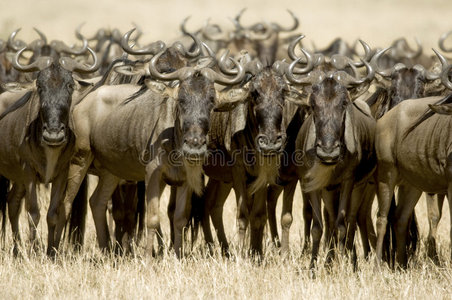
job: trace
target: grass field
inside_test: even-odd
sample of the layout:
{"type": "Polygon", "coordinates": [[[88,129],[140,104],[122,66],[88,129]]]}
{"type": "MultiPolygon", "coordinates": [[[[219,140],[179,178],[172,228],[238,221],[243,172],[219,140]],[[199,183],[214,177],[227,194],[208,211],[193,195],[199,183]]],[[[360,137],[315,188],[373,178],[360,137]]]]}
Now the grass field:
{"type": "MultiPolygon", "coordinates": [[[[444,215],[439,227],[439,249],[442,263],[439,267],[426,260],[423,244],[407,271],[393,271],[386,268],[376,269],[373,258],[368,262],[359,257],[359,271],[353,272],[350,262],[339,260],[329,270],[323,269],[324,255],[322,251],[314,279],[309,269],[309,255],[301,253],[303,227],[301,210],[302,206],[300,193],[298,189],[294,205],[294,220],[291,230],[291,255],[283,260],[267,238],[264,261],[259,264],[235,255],[233,261],[217,256],[207,257],[201,242],[197,243],[191,255],[179,262],[170,251],[159,259],[152,258],[139,247],[136,257],[120,258],[101,254],[98,249],[92,220],[89,218],[84,250],[80,255],[68,250],[53,263],[41,252],[29,255],[25,245],[23,257],[16,259],[12,256],[10,228],[8,224],[6,244],[0,252],[0,299],[60,298],[125,298],[129,299],[144,298],[158,299],[175,298],[191,299],[232,298],[259,299],[331,299],[376,299],[397,298],[452,299],[452,270],[450,261],[449,240],[450,219],[447,200],[444,207],[444,215]]],[[[284,9],[290,8],[300,17],[301,31],[307,36],[308,46],[312,40],[319,47],[325,46],[339,35],[351,42],[360,37],[373,47],[385,46],[398,37],[406,36],[412,44],[414,37],[418,37],[427,51],[436,46],[439,36],[452,28],[450,17],[452,1],[389,1],[334,1],[330,0],[310,1],[225,1],[221,3],[206,0],[192,1],[164,1],[132,0],[119,2],[103,0],[93,1],[22,0],[18,1],[3,1],[0,13],[0,37],[5,39],[14,28],[23,27],[19,37],[27,41],[37,38],[31,27],[35,26],[47,34],[49,39],[62,39],[68,42],[74,42],[73,29],[81,23],[86,22],[82,31],[88,35],[93,35],[99,27],[120,28],[123,32],[131,28],[133,21],[143,28],[143,41],[174,40],[179,34],[178,23],[188,15],[193,16],[187,27],[196,29],[208,18],[231,27],[227,18],[234,16],[242,7],[249,7],[243,18],[245,23],[268,19],[287,24],[289,18],[284,9]]],[[[227,236],[234,245],[238,240],[235,222],[235,201],[231,195],[226,204],[224,215],[227,236]]],[[[42,190],[40,196],[42,217],[38,230],[45,245],[47,230],[45,216],[48,200],[48,191],[42,190]]],[[[423,197],[416,208],[422,235],[425,240],[428,230],[425,200],[423,197]]],[[[169,236],[168,220],[165,213],[168,193],[166,192],[161,203],[161,216],[165,237],[169,236]]],[[[21,228],[24,239],[28,236],[26,217],[22,214],[21,228]]],[[[282,211],[279,204],[277,212],[282,211]]]]}

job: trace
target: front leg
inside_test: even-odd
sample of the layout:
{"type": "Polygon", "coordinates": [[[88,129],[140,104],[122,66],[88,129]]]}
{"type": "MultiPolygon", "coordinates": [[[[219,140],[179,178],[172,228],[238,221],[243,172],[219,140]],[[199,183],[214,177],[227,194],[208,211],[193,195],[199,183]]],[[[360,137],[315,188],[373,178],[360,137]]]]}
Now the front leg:
{"type": "Polygon", "coordinates": [[[65,190],[66,186],[68,172],[68,168],[59,172],[56,178],[52,181],[51,197],[49,206],[47,214],[48,238],[47,251],[47,255],[51,255],[53,250],[52,249],[55,244],[55,230],[57,225],[58,217],[58,208],[63,200],[65,190]]]}
{"type": "Polygon", "coordinates": [[[147,233],[147,243],[146,248],[154,255],[155,253],[153,247],[154,242],[154,238],[157,234],[159,245],[158,253],[162,252],[163,246],[163,240],[161,234],[159,214],[159,205],[160,197],[163,191],[164,184],[162,182],[161,175],[161,171],[160,167],[156,163],[156,161],[152,161],[146,168],[146,213],[145,213],[147,233]]]}
{"type": "Polygon", "coordinates": [[[72,158],[69,168],[66,189],[64,200],[60,204],[58,208],[58,220],[55,232],[54,244],[50,245],[50,252],[48,248],[48,252],[51,256],[58,249],[63,231],[68,219],[72,206],[72,204],[87,173],[89,167],[93,160],[93,154],[88,150],[79,150],[72,158]]]}
{"type": "Polygon", "coordinates": [[[176,199],[176,203],[174,217],[174,248],[176,255],[180,260],[184,252],[183,243],[184,230],[187,226],[192,204],[191,201],[191,192],[186,182],[181,186],[177,186],[176,199]]]}
{"type": "Polygon", "coordinates": [[[237,207],[237,220],[239,231],[239,247],[242,252],[245,248],[245,239],[246,231],[249,219],[249,206],[250,198],[247,192],[246,179],[245,169],[237,166],[233,168],[233,187],[236,195],[237,207]]]}
{"type": "MultiPolygon", "coordinates": [[[[337,229],[338,235],[339,248],[342,252],[345,247],[346,238],[347,234],[347,227],[346,222],[347,214],[349,210],[354,183],[354,179],[349,179],[341,184],[339,204],[338,212],[336,221],[335,226],[337,229]]],[[[352,229],[355,230],[356,224],[356,213],[354,218],[349,220],[352,222],[352,229]]]]}
{"type": "Polygon", "coordinates": [[[30,231],[30,236],[29,238],[32,248],[36,248],[37,244],[37,227],[39,223],[40,219],[40,210],[38,201],[37,196],[37,183],[34,178],[28,181],[25,185],[26,194],[25,197],[25,205],[28,215],[28,220],[30,231]]]}
{"type": "Polygon", "coordinates": [[[392,198],[394,194],[394,188],[396,184],[398,174],[397,169],[392,163],[379,161],[377,167],[377,190],[378,206],[379,208],[377,218],[377,238],[376,253],[377,263],[380,263],[382,259],[383,249],[383,241],[387,230],[388,216],[392,198]]]}
{"type": "Polygon", "coordinates": [[[289,240],[290,228],[292,224],[293,218],[292,214],[293,204],[293,200],[296,187],[298,180],[294,180],[290,182],[284,187],[283,200],[283,205],[281,215],[282,239],[281,238],[282,250],[282,254],[287,255],[289,252],[289,240]]]}

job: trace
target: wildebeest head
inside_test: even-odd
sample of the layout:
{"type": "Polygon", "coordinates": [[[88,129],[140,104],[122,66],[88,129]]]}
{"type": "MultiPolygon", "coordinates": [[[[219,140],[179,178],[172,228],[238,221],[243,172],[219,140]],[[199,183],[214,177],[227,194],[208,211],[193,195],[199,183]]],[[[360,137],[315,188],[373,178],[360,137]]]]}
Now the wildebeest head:
{"type": "MultiPolygon", "coordinates": [[[[329,72],[315,71],[310,73],[304,77],[298,78],[293,75],[292,69],[299,59],[291,64],[286,77],[292,82],[301,85],[312,85],[310,96],[308,101],[300,104],[308,106],[311,112],[312,118],[312,122],[308,139],[309,146],[314,146],[316,155],[323,164],[332,164],[337,163],[344,154],[346,148],[351,154],[355,152],[354,132],[352,126],[352,104],[353,99],[351,95],[362,85],[366,85],[374,78],[374,71],[370,64],[363,60],[367,70],[367,76],[361,79],[358,72],[353,76],[343,71],[333,71],[329,72]]],[[[342,57],[346,61],[351,65],[352,63],[348,58],[342,57]]]]}
{"type": "MultiPolygon", "coordinates": [[[[179,85],[175,87],[172,93],[172,97],[177,100],[177,108],[178,114],[176,119],[181,133],[180,141],[182,154],[186,160],[193,161],[198,161],[202,160],[207,150],[207,143],[206,139],[209,130],[210,114],[215,105],[225,97],[222,93],[215,90],[214,83],[228,86],[238,83],[244,78],[245,73],[243,67],[234,61],[238,71],[234,78],[229,78],[223,74],[215,71],[210,68],[214,60],[214,56],[199,60],[197,65],[193,67],[190,66],[181,68],[173,72],[165,74],[159,72],[157,68],[158,62],[160,58],[166,51],[163,51],[153,57],[150,63],[149,71],[153,77],[166,81],[179,80],[179,85]]],[[[228,55],[228,51],[222,57],[222,62],[228,55]]]]}
{"type": "Polygon", "coordinates": [[[266,155],[279,153],[282,149],[286,138],[285,129],[282,125],[285,90],[288,91],[288,87],[283,77],[275,72],[271,67],[266,67],[253,77],[250,83],[251,95],[251,103],[250,108],[255,117],[258,128],[258,134],[255,142],[257,151],[262,154],[266,155]]]}
{"type": "Polygon", "coordinates": [[[388,91],[387,95],[388,99],[384,101],[383,107],[377,117],[379,117],[402,101],[408,99],[416,99],[425,97],[430,91],[428,84],[439,78],[440,73],[428,71],[421,65],[417,64],[413,66],[408,66],[403,63],[398,63],[391,67],[383,70],[379,65],[379,61],[386,51],[392,48],[390,47],[378,51],[372,59],[371,62],[376,71],[385,80],[381,83],[388,91]]]}
{"type": "Polygon", "coordinates": [[[45,56],[37,58],[33,63],[25,66],[19,63],[19,59],[26,46],[16,53],[13,62],[13,66],[18,70],[24,72],[33,72],[38,71],[36,83],[36,88],[39,100],[39,108],[31,114],[37,114],[29,117],[33,120],[37,118],[41,131],[41,139],[43,144],[54,147],[63,145],[67,139],[69,120],[69,112],[72,100],[72,95],[75,87],[75,83],[72,76],[72,72],[88,73],[93,72],[99,67],[97,59],[94,52],[88,48],[88,51],[94,56],[94,62],[92,66],[86,66],[68,57],[61,58],[55,62],[51,56],[45,56]]]}

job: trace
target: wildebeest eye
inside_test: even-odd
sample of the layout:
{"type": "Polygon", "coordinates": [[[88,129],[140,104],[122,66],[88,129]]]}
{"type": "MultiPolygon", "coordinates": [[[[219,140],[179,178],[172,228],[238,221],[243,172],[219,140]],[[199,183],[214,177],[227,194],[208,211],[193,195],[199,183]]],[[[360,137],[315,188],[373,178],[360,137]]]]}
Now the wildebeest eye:
{"type": "Polygon", "coordinates": [[[69,82],[66,86],[68,90],[73,90],[74,88],[74,84],[70,83],[69,82]]]}

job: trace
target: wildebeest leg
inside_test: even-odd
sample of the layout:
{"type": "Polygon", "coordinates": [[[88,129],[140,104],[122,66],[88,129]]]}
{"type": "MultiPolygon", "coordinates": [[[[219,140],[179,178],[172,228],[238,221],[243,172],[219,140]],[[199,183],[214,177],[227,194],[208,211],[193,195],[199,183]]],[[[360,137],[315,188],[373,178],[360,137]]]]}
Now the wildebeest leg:
{"type": "Polygon", "coordinates": [[[376,241],[376,237],[372,222],[371,216],[372,212],[372,206],[375,195],[375,184],[367,182],[362,195],[363,199],[360,207],[358,213],[358,224],[360,232],[363,247],[364,257],[367,259],[369,256],[371,250],[371,246],[375,248],[376,241]]]}
{"type": "Polygon", "coordinates": [[[404,183],[399,185],[398,196],[398,204],[396,209],[395,218],[396,249],[396,256],[398,264],[402,267],[406,269],[407,263],[407,232],[409,223],[415,207],[422,193],[423,192],[419,190],[410,185],[404,183]]]}
{"type": "Polygon", "coordinates": [[[122,236],[122,231],[121,227],[122,227],[123,215],[122,205],[120,202],[120,193],[121,195],[120,189],[119,185],[113,194],[111,201],[108,201],[107,206],[107,221],[110,238],[111,237],[115,239],[111,241],[114,243],[121,243],[118,239],[119,236],[122,236]]]}
{"type": "Polygon", "coordinates": [[[312,208],[313,212],[313,221],[311,233],[312,237],[312,253],[310,265],[310,268],[313,269],[317,260],[319,250],[320,246],[320,241],[322,236],[323,230],[322,216],[321,203],[320,192],[310,192],[309,195],[310,204],[312,208]]]}
{"type": "Polygon", "coordinates": [[[184,252],[183,244],[183,240],[184,230],[187,226],[190,214],[191,206],[191,192],[188,186],[185,182],[182,186],[177,187],[176,200],[176,207],[174,217],[174,233],[175,237],[174,244],[174,249],[177,257],[181,258],[184,252]]]}
{"type": "Polygon", "coordinates": [[[28,181],[25,186],[26,191],[25,200],[25,207],[28,214],[28,220],[30,231],[30,237],[29,239],[33,249],[37,246],[37,227],[40,220],[40,210],[38,201],[37,196],[37,189],[36,191],[37,183],[33,180],[28,181]]]}
{"type": "Polygon", "coordinates": [[[244,169],[234,168],[233,175],[233,187],[236,195],[237,207],[237,219],[239,231],[239,247],[242,252],[245,248],[245,243],[246,229],[248,224],[249,218],[249,207],[250,197],[247,192],[246,183],[246,178],[244,169]]]}
{"type": "MultiPolygon", "coordinates": [[[[351,207],[353,187],[354,187],[354,182],[351,178],[351,180],[347,180],[341,184],[340,193],[339,205],[337,217],[335,224],[338,234],[339,249],[344,252],[347,234],[347,230],[348,224],[346,224],[347,218],[347,214],[350,210],[348,209],[351,207]]],[[[353,222],[352,229],[355,230],[356,224],[356,211],[355,215],[349,220],[353,222]]],[[[362,199],[358,198],[357,202],[362,199]]]]}
{"type": "Polygon", "coordinates": [[[19,217],[21,206],[22,199],[25,195],[25,186],[13,182],[12,190],[8,194],[8,214],[11,225],[13,236],[14,246],[13,251],[14,255],[18,255],[18,247],[20,243],[21,237],[20,239],[19,224],[19,217]]]}
{"type": "Polygon", "coordinates": [[[309,250],[311,242],[311,227],[313,219],[313,207],[312,209],[309,193],[302,192],[303,204],[303,210],[304,232],[304,243],[303,245],[302,252],[305,253],[309,250]]]}
{"type": "Polygon", "coordinates": [[[388,221],[388,215],[392,198],[394,193],[394,188],[396,184],[398,172],[394,165],[390,163],[384,162],[379,162],[377,169],[377,192],[378,204],[379,208],[377,218],[377,239],[376,254],[377,262],[380,263],[382,259],[383,249],[383,240],[386,233],[388,221]]]}
{"type": "Polygon", "coordinates": [[[212,208],[216,201],[216,197],[219,186],[219,182],[211,178],[209,178],[205,191],[203,195],[204,199],[204,209],[202,221],[202,225],[205,241],[209,249],[210,255],[213,255],[214,247],[214,242],[213,237],[210,226],[210,215],[212,208]]]}
{"type": "Polygon", "coordinates": [[[168,216],[170,225],[170,236],[171,246],[175,245],[174,244],[174,237],[175,239],[174,232],[174,216],[176,204],[176,200],[177,186],[170,186],[170,196],[168,204],[167,211],[168,216]]]}
{"type": "Polygon", "coordinates": [[[223,212],[224,204],[231,190],[232,186],[233,185],[222,182],[219,182],[218,189],[217,187],[215,201],[210,213],[215,231],[216,231],[218,240],[220,244],[222,250],[222,254],[229,258],[229,245],[226,236],[224,228],[223,219],[223,212]]]}
{"type": "Polygon", "coordinates": [[[281,193],[284,187],[275,185],[270,185],[267,190],[267,211],[269,227],[270,227],[271,239],[275,246],[279,248],[281,244],[279,237],[277,228],[276,215],[276,207],[278,198],[281,193]]]}
{"type": "MultiPolygon", "coordinates": [[[[72,208],[72,204],[85,177],[87,173],[87,171],[93,160],[93,156],[91,152],[87,151],[80,151],[74,154],[69,168],[65,195],[63,200],[60,204],[58,210],[58,220],[55,232],[55,243],[50,249],[57,250],[60,242],[62,233],[67,222],[69,214],[72,208]]],[[[50,253],[51,256],[55,253],[50,253]]]]}
{"type": "Polygon", "coordinates": [[[161,234],[160,223],[159,207],[160,197],[163,191],[163,187],[164,185],[161,179],[161,171],[159,167],[155,165],[152,161],[146,168],[146,214],[145,212],[146,220],[146,225],[148,237],[147,240],[147,246],[148,251],[151,251],[153,255],[155,255],[154,248],[154,238],[157,234],[157,239],[159,243],[159,248],[157,252],[160,253],[163,249],[163,242],[161,234]]]}
{"type": "Polygon", "coordinates": [[[267,220],[266,209],[267,195],[267,191],[266,186],[257,190],[253,196],[253,204],[250,215],[250,219],[251,247],[251,255],[257,254],[261,258],[263,254],[263,249],[262,245],[263,241],[263,233],[265,225],[267,220]]]}
{"type": "Polygon", "coordinates": [[[337,190],[331,190],[323,189],[321,194],[323,199],[324,204],[324,208],[326,212],[325,216],[327,216],[325,222],[329,223],[326,229],[327,230],[325,243],[327,246],[326,248],[327,252],[326,265],[330,264],[334,256],[334,248],[337,243],[337,228],[335,227],[336,213],[335,204],[339,199],[339,194],[337,190]]]}
{"type": "Polygon", "coordinates": [[[353,250],[354,243],[354,239],[357,225],[357,218],[358,212],[362,204],[364,193],[367,183],[364,183],[357,186],[355,186],[352,192],[350,204],[348,208],[347,213],[346,221],[347,227],[346,248],[349,252],[353,250]]]}
{"type": "Polygon", "coordinates": [[[283,200],[283,204],[281,216],[282,238],[282,254],[289,254],[289,241],[290,229],[293,219],[292,212],[294,195],[298,180],[295,180],[288,183],[284,188],[283,200]]]}
{"type": "Polygon", "coordinates": [[[90,198],[89,202],[96,230],[97,238],[99,246],[102,250],[108,250],[110,247],[110,238],[108,228],[106,215],[108,202],[111,198],[114,191],[119,183],[120,179],[109,172],[102,170],[99,176],[99,181],[97,186],[93,194],[90,198]]]}
{"type": "Polygon", "coordinates": [[[429,231],[427,241],[427,255],[431,260],[437,264],[439,263],[439,258],[437,253],[436,244],[437,231],[438,225],[442,215],[442,208],[445,196],[445,194],[437,194],[435,199],[434,194],[426,193],[427,209],[428,213],[429,225],[429,231]]]}
{"type": "Polygon", "coordinates": [[[58,219],[58,208],[63,198],[66,187],[66,183],[68,174],[68,169],[60,171],[60,172],[56,178],[52,181],[51,197],[49,206],[47,214],[48,238],[47,249],[47,255],[51,255],[52,248],[55,244],[55,230],[57,225],[58,219]]]}

